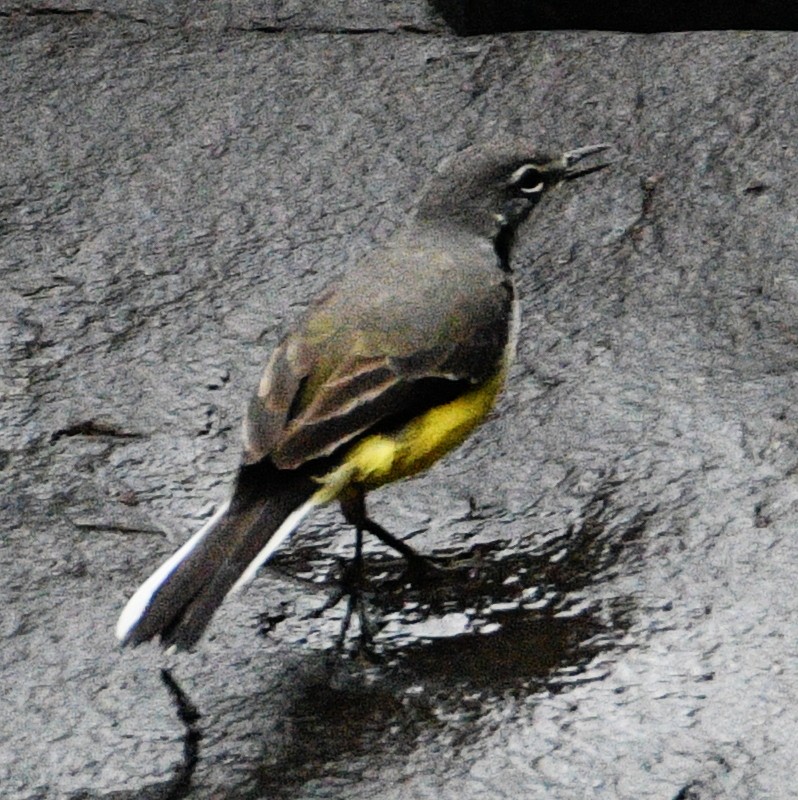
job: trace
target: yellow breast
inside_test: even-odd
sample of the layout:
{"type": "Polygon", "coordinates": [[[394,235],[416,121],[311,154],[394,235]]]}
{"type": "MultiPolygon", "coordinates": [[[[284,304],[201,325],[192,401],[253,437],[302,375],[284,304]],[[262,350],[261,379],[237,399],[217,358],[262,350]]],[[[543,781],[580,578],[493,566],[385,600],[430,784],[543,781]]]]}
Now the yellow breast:
{"type": "Polygon", "coordinates": [[[464,441],[468,436],[486,417],[492,408],[503,383],[504,369],[498,374],[448,403],[435,407],[415,418],[396,431],[367,436],[352,447],[344,456],[340,466],[320,479],[323,486],[316,498],[321,501],[328,501],[338,497],[348,486],[359,485],[368,490],[415,474],[428,468],[446,453],[464,441]]]}

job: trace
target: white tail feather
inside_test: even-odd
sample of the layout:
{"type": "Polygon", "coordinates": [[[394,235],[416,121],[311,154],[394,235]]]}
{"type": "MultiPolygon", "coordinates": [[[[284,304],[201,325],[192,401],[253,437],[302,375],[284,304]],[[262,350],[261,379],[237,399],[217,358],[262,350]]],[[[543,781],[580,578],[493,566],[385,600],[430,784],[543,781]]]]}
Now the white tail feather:
{"type": "Polygon", "coordinates": [[[264,565],[277,549],[293,532],[312,508],[319,504],[317,493],[291,513],[269,539],[266,544],[248,566],[235,583],[228,594],[234,594],[240,591],[253,580],[260,567],[264,565]]]}
{"type": "Polygon", "coordinates": [[[121,613],[115,629],[116,637],[121,641],[125,641],[132,630],[138,623],[158,590],[179,565],[197,546],[209,533],[229,508],[229,502],[225,502],[209,520],[146,580],[131,597],[121,613]]]}

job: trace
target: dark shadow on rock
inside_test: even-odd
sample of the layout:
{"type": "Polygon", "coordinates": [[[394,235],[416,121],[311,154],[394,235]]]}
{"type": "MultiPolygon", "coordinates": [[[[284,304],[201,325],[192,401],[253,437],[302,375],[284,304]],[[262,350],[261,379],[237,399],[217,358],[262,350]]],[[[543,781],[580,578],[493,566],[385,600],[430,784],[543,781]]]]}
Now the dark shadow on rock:
{"type": "Polygon", "coordinates": [[[181,800],[192,793],[192,778],[199,759],[199,746],[202,736],[199,727],[200,714],[186,693],[169,670],[164,668],[161,672],[161,679],[172,700],[178,717],[184,728],[182,760],[176,765],[173,777],[165,781],[131,791],[123,790],[107,793],[95,793],[80,792],[71,794],[68,800],[181,800]]]}
{"type": "Polygon", "coordinates": [[[622,31],[645,33],[668,31],[725,30],[735,29],[794,30],[798,27],[798,17],[795,10],[773,0],[761,0],[755,3],[723,4],[698,4],[682,0],[673,0],[659,4],[643,3],[638,0],[618,0],[611,4],[586,3],[580,0],[432,0],[432,4],[456,32],[462,35],[471,35],[514,31],[580,29],[622,31]]]}
{"type": "MultiPolygon", "coordinates": [[[[256,788],[246,797],[291,797],[309,781],[320,781],[326,792],[339,780],[348,783],[368,766],[370,753],[387,751],[399,761],[416,746],[419,737],[432,736],[456,720],[458,744],[478,738],[485,728],[479,721],[488,715],[499,697],[552,694],[575,682],[601,680],[607,669],[591,667],[602,653],[614,649],[630,626],[634,604],[633,597],[590,598],[590,586],[607,580],[626,563],[632,563],[649,514],[640,513],[621,524],[614,516],[612,488],[594,498],[581,522],[532,554],[499,542],[464,553],[436,553],[435,562],[440,569],[429,582],[409,586],[400,580],[404,563],[399,559],[370,560],[367,567],[370,579],[369,612],[380,628],[374,643],[379,662],[356,658],[360,651],[327,654],[327,675],[314,675],[292,701],[280,725],[285,744],[277,755],[272,748],[250,778],[256,788]]],[[[309,549],[284,554],[280,559],[282,569],[304,573],[319,564],[309,549]]],[[[281,621],[270,618],[268,628],[272,633],[281,621]]]]}
{"type": "Polygon", "coordinates": [[[418,704],[407,704],[392,687],[334,686],[325,681],[306,686],[295,699],[281,726],[286,738],[285,746],[277,758],[265,753],[263,761],[249,777],[250,792],[245,797],[289,798],[295,795],[298,788],[312,781],[319,780],[329,786],[339,780],[348,782],[366,767],[370,754],[384,749],[386,730],[392,730],[391,752],[400,758],[411,753],[420,733],[435,722],[430,712],[418,704]]]}

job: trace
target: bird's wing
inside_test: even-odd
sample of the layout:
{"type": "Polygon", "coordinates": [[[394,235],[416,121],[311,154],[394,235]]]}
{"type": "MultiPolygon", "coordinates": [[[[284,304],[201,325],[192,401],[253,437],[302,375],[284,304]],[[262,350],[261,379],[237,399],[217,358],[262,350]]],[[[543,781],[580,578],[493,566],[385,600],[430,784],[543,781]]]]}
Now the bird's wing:
{"type": "MultiPolygon", "coordinates": [[[[272,356],[249,407],[245,427],[245,463],[254,463],[268,456],[277,467],[289,469],[332,454],[336,449],[376,426],[400,423],[453,398],[492,375],[500,364],[507,341],[513,289],[493,268],[485,281],[465,292],[459,282],[421,281],[409,292],[402,286],[401,305],[390,302],[400,288],[395,284],[399,270],[372,270],[368,284],[350,278],[316,302],[303,324],[281,342],[272,356]]],[[[390,266],[392,258],[382,260],[390,266]]]]}

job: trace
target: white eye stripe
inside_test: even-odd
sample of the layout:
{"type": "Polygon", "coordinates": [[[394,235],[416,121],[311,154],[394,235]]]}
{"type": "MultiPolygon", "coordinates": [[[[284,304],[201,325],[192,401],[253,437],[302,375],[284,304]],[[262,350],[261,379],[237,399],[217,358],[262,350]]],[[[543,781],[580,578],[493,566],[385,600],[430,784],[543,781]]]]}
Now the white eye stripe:
{"type": "Polygon", "coordinates": [[[509,180],[509,185],[524,194],[528,195],[541,193],[546,185],[540,170],[533,164],[524,164],[513,172],[509,180]],[[537,180],[535,184],[530,186],[525,184],[529,184],[531,180],[537,180]]]}
{"type": "Polygon", "coordinates": [[[533,194],[540,193],[544,188],[544,182],[542,181],[530,188],[519,187],[521,192],[525,194],[533,194]]]}
{"type": "Polygon", "coordinates": [[[509,182],[512,184],[518,183],[528,171],[535,169],[533,165],[529,164],[525,164],[520,167],[513,172],[510,177],[509,182]]]}

